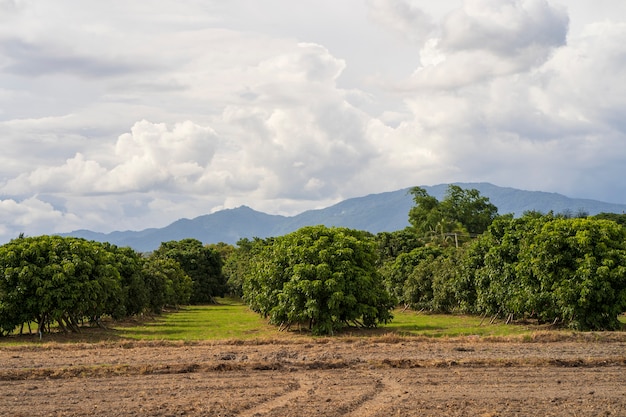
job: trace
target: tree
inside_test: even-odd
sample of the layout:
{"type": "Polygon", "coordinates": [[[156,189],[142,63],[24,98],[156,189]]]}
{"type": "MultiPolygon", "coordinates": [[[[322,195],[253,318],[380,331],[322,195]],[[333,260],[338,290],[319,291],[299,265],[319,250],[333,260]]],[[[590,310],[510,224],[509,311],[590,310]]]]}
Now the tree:
{"type": "Polygon", "coordinates": [[[227,281],[228,292],[232,295],[239,297],[243,297],[243,288],[245,277],[251,266],[251,263],[254,257],[260,250],[263,246],[271,243],[273,239],[261,239],[256,237],[252,240],[246,238],[242,238],[237,242],[237,246],[226,260],[223,267],[223,271],[227,281]]]}
{"type": "Polygon", "coordinates": [[[100,243],[87,241],[83,239],[54,236],[41,236],[30,238],[18,238],[0,247],[0,327],[5,332],[12,331],[11,327],[16,324],[36,322],[40,331],[49,330],[51,324],[56,322],[62,330],[78,331],[79,323],[84,317],[99,324],[101,316],[119,311],[122,301],[122,290],[119,273],[114,265],[115,261],[111,253],[100,243]]]}
{"type": "Polygon", "coordinates": [[[492,223],[488,230],[469,246],[464,256],[462,273],[465,277],[467,282],[473,282],[475,291],[475,308],[477,312],[494,315],[504,314],[523,315],[532,310],[528,310],[529,301],[528,294],[532,293],[534,285],[527,281],[524,288],[518,272],[519,253],[524,239],[533,234],[538,223],[543,223],[548,219],[540,214],[531,212],[515,220],[512,215],[501,216],[492,223]]]}
{"type": "Polygon", "coordinates": [[[441,203],[441,211],[444,217],[452,221],[460,223],[469,233],[474,235],[484,233],[497,215],[497,207],[491,203],[487,197],[481,196],[479,191],[475,189],[462,189],[461,187],[451,184],[449,186],[444,199],[441,203]]]}
{"type": "Polygon", "coordinates": [[[145,285],[144,276],[142,273],[143,269],[144,260],[141,255],[130,247],[118,247],[109,243],[103,243],[104,248],[113,255],[114,265],[120,276],[120,282],[122,289],[122,302],[117,310],[113,313],[113,317],[117,319],[142,313],[148,304],[148,290],[145,285]]]}
{"type": "Polygon", "coordinates": [[[427,191],[420,187],[415,187],[410,190],[415,204],[409,211],[409,221],[419,236],[427,236],[439,233],[440,225],[443,219],[443,216],[440,209],[440,202],[434,197],[429,195],[427,191]]]}
{"type": "Polygon", "coordinates": [[[460,251],[454,248],[449,248],[445,250],[423,252],[423,257],[411,271],[402,288],[404,303],[414,309],[425,310],[433,312],[440,312],[445,313],[463,307],[459,294],[463,289],[463,283],[459,280],[458,265],[460,251]]]}
{"type": "Polygon", "coordinates": [[[189,303],[193,288],[193,283],[191,279],[181,267],[179,263],[173,259],[151,256],[144,262],[142,273],[148,295],[147,306],[152,312],[158,314],[167,306],[176,307],[189,303]]]}
{"type": "Polygon", "coordinates": [[[255,255],[244,283],[244,298],[253,310],[269,318],[270,322],[285,328],[297,323],[308,323],[313,334],[330,334],[345,326],[352,325],[372,327],[390,320],[394,302],[385,289],[376,268],[376,244],[371,234],[346,228],[328,228],[324,226],[311,226],[274,239],[270,243],[263,245],[255,255]]]}
{"type": "Polygon", "coordinates": [[[453,245],[457,246],[468,240],[468,237],[483,233],[497,216],[497,207],[490,203],[488,198],[481,196],[478,190],[474,189],[467,190],[455,185],[450,184],[444,198],[440,203],[436,198],[429,195],[423,188],[415,187],[410,190],[416,205],[409,210],[409,221],[419,236],[429,237],[436,240],[441,244],[453,245]]]}
{"type": "Polygon", "coordinates": [[[410,252],[415,249],[424,245],[424,240],[416,234],[414,229],[409,226],[404,229],[392,232],[381,232],[376,235],[376,241],[378,242],[379,262],[382,264],[388,261],[392,261],[402,254],[410,252]]]}
{"type": "Polygon", "coordinates": [[[626,214],[624,213],[620,214],[614,213],[606,213],[602,212],[592,217],[596,219],[601,219],[614,221],[619,224],[626,227],[626,214]]]}
{"type": "MultiPolygon", "coordinates": [[[[407,282],[420,265],[429,263],[443,253],[443,249],[436,246],[426,246],[416,248],[409,252],[401,254],[391,262],[387,262],[380,271],[383,277],[384,282],[388,292],[396,298],[398,302],[407,306],[417,307],[415,300],[420,289],[416,288],[420,285],[415,281],[416,275],[407,288],[407,282]]],[[[419,308],[423,308],[422,304],[419,308]]]]}
{"type": "Polygon", "coordinates": [[[218,253],[219,253],[223,266],[227,260],[234,254],[236,249],[233,245],[223,242],[219,242],[215,244],[207,244],[206,247],[218,253]]]}
{"type": "Polygon", "coordinates": [[[557,219],[544,223],[536,233],[529,237],[520,250],[519,273],[524,281],[536,282],[539,288],[536,292],[543,302],[541,314],[547,319],[560,319],[571,327],[582,330],[611,330],[619,328],[620,324],[617,317],[626,309],[626,232],[623,227],[612,221],[576,218],[577,219],[557,219]]]}
{"type": "Polygon", "coordinates": [[[493,222],[488,231],[467,249],[463,262],[463,274],[473,282],[476,293],[476,310],[484,313],[523,317],[535,317],[542,321],[560,322],[576,329],[585,330],[603,330],[619,328],[617,316],[626,309],[626,230],[613,221],[565,217],[528,212],[522,218],[502,217],[493,222]]]}
{"type": "Polygon", "coordinates": [[[164,242],[152,255],[158,258],[163,258],[172,259],[178,262],[187,275],[192,279],[193,285],[193,290],[191,295],[190,302],[194,304],[209,303],[215,303],[214,297],[221,297],[225,295],[226,291],[226,279],[222,272],[222,260],[220,254],[215,250],[203,245],[199,240],[189,238],[178,241],[174,241],[164,242]]]}

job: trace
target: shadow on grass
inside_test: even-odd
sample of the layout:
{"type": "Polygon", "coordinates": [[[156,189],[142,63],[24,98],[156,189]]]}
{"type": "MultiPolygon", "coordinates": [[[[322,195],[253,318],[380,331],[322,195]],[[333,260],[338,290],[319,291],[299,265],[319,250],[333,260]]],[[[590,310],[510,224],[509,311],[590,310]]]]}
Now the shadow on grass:
{"type": "Polygon", "coordinates": [[[100,327],[91,325],[84,325],[79,328],[79,332],[64,332],[57,329],[53,328],[51,332],[40,335],[34,330],[30,333],[16,334],[0,337],[0,346],[40,344],[49,343],[63,343],[61,344],[112,342],[120,341],[137,340],[129,337],[127,329],[141,326],[152,327],[166,326],[165,317],[161,316],[146,316],[142,318],[133,318],[123,321],[103,320],[104,327],[100,327]]]}
{"type": "Polygon", "coordinates": [[[28,334],[18,334],[0,337],[0,348],[4,345],[28,345],[33,344],[56,343],[68,344],[83,343],[115,342],[117,341],[130,340],[118,330],[111,328],[81,327],[80,332],[72,333],[70,332],[66,333],[59,331],[54,331],[40,335],[36,333],[28,334]]]}
{"type": "Polygon", "coordinates": [[[436,331],[438,330],[443,331],[447,329],[441,326],[431,325],[396,325],[390,324],[382,327],[385,330],[392,332],[396,331],[397,332],[406,332],[410,331],[414,332],[425,331],[436,331]]]}
{"type": "MultiPolygon", "coordinates": [[[[161,315],[137,317],[122,321],[104,321],[106,328],[93,327],[86,325],[77,333],[52,332],[44,334],[41,338],[35,333],[0,337],[0,347],[15,345],[34,345],[48,343],[61,343],[66,344],[81,343],[118,342],[144,340],[212,340],[223,338],[243,339],[260,337],[280,339],[289,338],[312,337],[307,325],[300,328],[294,326],[291,330],[283,332],[261,320],[257,324],[248,322],[248,310],[244,316],[238,309],[232,307],[242,306],[238,301],[207,306],[188,306],[165,312],[161,315]],[[169,314],[177,314],[175,324],[170,322],[168,318],[169,314]],[[212,315],[209,321],[204,313],[210,310],[212,315]],[[239,329],[236,323],[242,324],[250,328],[239,329]],[[206,331],[210,326],[214,331],[206,331]],[[202,331],[193,331],[199,327],[202,331]]],[[[376,328],[368,329],[349,327],[335,333],[335,337],[377,337],[381,336],[416,337],[431,337],[436,338],[474,335],[485,336],[516,336],[538,332],[552,331],[559,332],[554,327],[525,322],[503,326],[480,325],[474,316],[474,321],[464,322],[462,316],[446,316],[443,320],[437,315],[427,316],[401,312],[397,312],[397,321],[376,328]],[[419,323],[410,322],[419,319],[419,323]]],[[[626,316],[622,315],[618,318],[622,324],[621,331],[611,332],[611,337],[626,341],[626,316]]]]}

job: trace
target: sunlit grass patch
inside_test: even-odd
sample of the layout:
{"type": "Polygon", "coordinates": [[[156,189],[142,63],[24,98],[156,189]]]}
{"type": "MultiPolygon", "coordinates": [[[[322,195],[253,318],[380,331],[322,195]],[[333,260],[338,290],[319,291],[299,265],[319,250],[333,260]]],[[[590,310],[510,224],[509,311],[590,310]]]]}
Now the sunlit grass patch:
{"type": "Polygon", "coordinates": [[[489,318],[484,319],[478,316],[464,315],[434,314],[423,313],[410,310],[395,310],[393,321],[383,326],[386,331],[393,332],[409,336],[446,337],[469,336],[473,335],[480,336],[509,336],[529,334],[534,330],[529,326],[514,324],[505,324],[501,321],[495,322],[492,325],[489,318]]]}
{"type": "MultiPolygon", "coordinates": [[[[248,309],[241,301],[232,299],[220,299],[218,305],[188,306],[178,311],[167,313],[151,321],[135,326],[118,328],[118,337],[125,338],[152,340],[221,340],[278,339],[306,337],[311,336],[305,331],[279,331],[277,327],[268,324],[266,320],[248,309]]],[[[490,319],[483,320],[478,316],[458,315],[428,314],[407,310],[395,310],[393,321],[373,331],[356,329],[347,329],[339,334],[345,335],[369,337],[384,334],[395,334],[399,336],[452,337],[476,335],[477,336],[505,336],[530,335],[536,327],[513,324],[507,325],[501,322],[490,324],[490,319]]]]}
{"type": "MultiPolygon", "coordinates": [[[[156,316],[139,318],[123,322],[106,322],[108,329],[84,327],[80,333],[69,333],[55,332],[43,335],[41,341],[36,334],[0,338],[1,346],[55,342],[60,343],[87,343],[108,342],[163,341],[169,343],[205,341],[245,341],[267,343],[275,341],[308,342],[314,340],[320,342],[332,338],[383,338],[390,341],[406,338],[449,338],[475,336],[484,339],[531,341],[555,341],[567,339],[593,339],[593,335],[566,329],[559,329],[552,326],[527,323],[506,324],[500,319],[491,324],[489,316],[484,319],[478,316],[433,314],[409,310],[395,309],[392,322],[375,329],[364,329],[348,328],[329,338],[312,337],[308,331],[294,326],[291,331],[281,331],[259,315],[251,311],[242,301],[237,299],[223,298],[215,305],[188,306],[156,316]]],[[[624,332],[604,332],[603,338],[624,340],[624,332]]],[[[626,330],[626,315],[619,318],[626,330]]]]}
{"type": "Polygon", "coordinates": [[[124,327],[118,329],[121,337],[127,338],[153,340],[198,340],[243,339],[275,337],[278,333],[275,327],[268,325],[264,319],[257,314],[251,311],[239,301],[231,299],[218,299],[218,304],[212,305],[186,306],[177,311],[164,314],[153,321],[146,322],[136,326],[124,327]]]}

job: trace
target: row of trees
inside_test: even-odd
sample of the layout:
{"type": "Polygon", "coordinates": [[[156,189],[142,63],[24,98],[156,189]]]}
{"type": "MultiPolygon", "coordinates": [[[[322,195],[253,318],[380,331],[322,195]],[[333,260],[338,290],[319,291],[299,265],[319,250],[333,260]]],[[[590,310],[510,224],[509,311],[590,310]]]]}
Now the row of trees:
{"type": "Polygon", "coordinates": [[[409,214],[415,234],[407,241],[405,231],[385,235],[381,242],[393,242],[402,248],[390,257],[388,250],[380,270],[387,288],[400,302],[415,309],[442,312],[459,312],[518,318],[535,318],[543,322],[560,322],[577,329],[615,329],[619,327],[618,315],[626,310],[626,233],[622,221],[625,216],[602,214],[592,218],[581,212],[576,219],[568,213],[558,215],[529,212],[517,219],[510,215],[497,216],[489,204],[473,190],[460,190],[453,185],[444,200],[438,203],[418,188],[413,190],[416,206],[409,214]],[[447,225],[446,233],[432,233],[432,224],[447,225]],[[450,241],[450,235],[473,237],[461,243],[450,241]],[[434,219],[427,228],[423,226],[427,218],[434,219]],[[456,213],[469,213],[465,220],[456,213]]]}
{"type": "Polygon", "coordinates": [[[578,219],[567,213],[561,215],[530,213],[516,219],[511,215],[498,216],[497,208],[475,190],[466,190],[452,184],[441,202],[418,187],[411,189],[416,204],[409,212],[410,227],[396,232],[387,232],[376,235],[343,228],[308,227],[279,238],[241,240],[226,261],[224,268],[231,292],[244,298],[253,309],[281,327],[307,323],[314,333],[327,334],[347,325],[372,326],[391,320],[391,308],[397,303],[419,310],[438,312],[458,312],[516,318],[535,318],[543,322],[558,322],[577,329],[614,329],[619,327],[618,315],[626,310],[626,235],[622,220],[624,216],[603,214],[592,218],[581,212],[578,219]]]}
{"type": "Polygon", "coordinates": [[[626,309],[626,216],[606,214],[595,217],[528,213],[519,218],[497,215],[497,208],[475,190],[465,190],[452,184],[441,202],[417,186],[411,190],[415,204],[408,214],[411,226],[401,231],[374,234],[346,228],[306,227],[281,237],[241,239],[236,247],[224,243],[206,246],[194,239],[166,242],[147,257],[128,248],[71,238],[48,236],[16,239],[0,247],[0,333],[8,333],[25,323],[35,322],[44,331],[56,322],[61,329],[76,331],[83,320],[99,323],[101,316],[122,317],[188,303],[210,303],[227,292],[242,297],[252,309],[280,327],[307,326],[314,334],[330,334],[346,326],[372,327],[391,320],[393,307],[399,303],[418,310],[467,313],[560,322],[577,329],[614,329],[620,325],[616,317],[626,309]]]}
{"type": "Polygon", "coordinates": [[[213,297],[223,295],[226,288],[224,276],[221,272],[221,258],[215,251],[192,239],[163,243],[160,248],[149,256],[143,256],[131,249],[77,238],[54,236],[20,237],[0,247],[0,334],[7,334],[26,324],[35,323],[40,331],[49,331],[53,323],[65,331],[78,331],[84,320],[100,325],[102,316],[110,316],[117,319],[146,312],[158,313],[166,306],[177,306],[191,302],[211,302],[213,297]]]}
{"type": "Polygon", "coordinates": [[[443,250],[424,246],[436,242],[443,244],[453,239],[455,246],[462,245],[469,237],[483,232],[497,214],[497,208],[475,190],[467,191],[452,185],[446,199],[440,202],[417,186],[412,191],[416,204],[409,214],[412,227],[400,232],[381,234],[377,237],[369,233],[345,228],[307,227],[282,237],[266,239],[243,240],[238,243],[238,248],[226,262],[225,269],[232,291],[245,299],[251,308],[282,327],[306,323],[314,334],[329,334],[345,326],[372,327],[392,319],[391,311],[403,296],[400,290],[412,269],[389,279],[384,272],[391,269],[388,265],[400,255],[417,248],[431,255],[428,261],[443,250]]]}
{"type": "Polygon", "coordinates": [[[528,214],[517,219],[507,216],[496,219],[489,229],[472,243],[460,248],[424,246],[411,250],[384,264],[382,271],[387,289],[395,295],[400,302],[413,308],[441,312],[458,312],[499,315],[509,318],[536,318],[541,321],[562,322],[575,329],[615,329],[619,327],[618,315],[626,310],[626,235],[623,227],[611,221],[588,218],[567,219],[546,215],[528,214]]]}

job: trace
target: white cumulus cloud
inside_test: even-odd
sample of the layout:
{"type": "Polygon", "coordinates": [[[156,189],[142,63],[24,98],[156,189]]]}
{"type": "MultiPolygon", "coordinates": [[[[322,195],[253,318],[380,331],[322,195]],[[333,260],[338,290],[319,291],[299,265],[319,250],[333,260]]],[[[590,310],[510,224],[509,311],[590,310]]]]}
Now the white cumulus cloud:
{"type": "Polygon", "coordinates": [[[368,0],[369,14],[370,18],[384,27],[411,42],[419,45],[424,42],[431,33],[435,29],[435,25],[431,16],[423,10],[407,0],[368,0]]]}
{"type": "MultiPolygon", "coordinates": [[[[145,191],[153,187],[169,188],[179,186],[184,188],[195,181],[201,176],[213,157],[218,139],[217,135],[212,128],[199,126],[189,121],[176,124],[170,129],[164,124],[155,124],[144,120],[135,123],[130,132],[120,136],[115,146],[115,164],[109,168],[101,160],[88,159],[81,153],[77,153],[74,157],[67,159],[63,165],[57,166],[41,167],[9,180],[0,189],[2,193],[10,195],[24,195],[33,190],[37,192],[70,194],[68,193],[89,194],[145,191]]],[[[111,157],[105,156],[101,159],[105,161],[111,157]]]]}
{"type": "Polygon", "coordinates": [[[626,2],[615,0],[414,0],[228,1],[164,0],[157,2],[0,0],[0,242],[24,232],[30,235],[84,228],[103,231],[160,227],[174,220],[245,204],[266,212],[288,214],[326,206],[342,199],[417,185],[457,181],[487,181],[505,186],[559,192],[573,196],[625,202],[626,121],[626,2]]]}
{"type": "Polygon", "coordinates": [[[557,48],[565,45],[569,19],[565,9],[551,5],[545,0],[466,0],[461,8],[455,10],[445,17],[440,26],[441,32],[440,36],[431,38],[421,50],[421,65],[413,74],[408,84],[409,88],[426,88],[430,89],[451,88],[459,88],[499,76],[526,72],[545,63],[557,48]]]}

